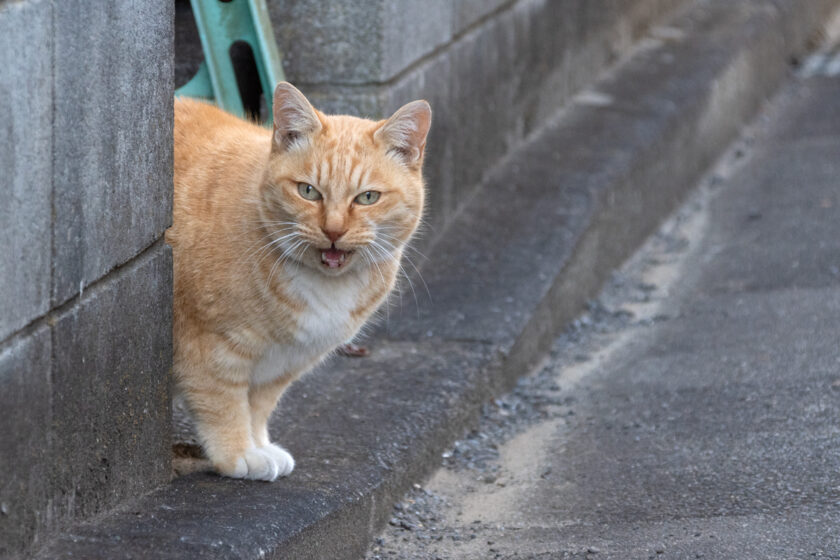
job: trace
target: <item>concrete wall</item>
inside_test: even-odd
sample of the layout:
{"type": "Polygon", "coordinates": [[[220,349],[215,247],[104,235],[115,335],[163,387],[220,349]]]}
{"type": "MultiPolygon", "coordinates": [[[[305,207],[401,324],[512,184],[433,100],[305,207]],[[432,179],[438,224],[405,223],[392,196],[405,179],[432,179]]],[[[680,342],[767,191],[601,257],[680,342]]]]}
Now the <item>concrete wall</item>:
{"type": "Polygon", "coordinates": [[[91,514],[169,480],[169,370],[171,359],[171,255],[161,238],[171,216],[172,132],[172,0],[21,0],[0,2],[0,247],[0,457],[0,557],[9,558],[40,543],[53,528],[91,514]]]}

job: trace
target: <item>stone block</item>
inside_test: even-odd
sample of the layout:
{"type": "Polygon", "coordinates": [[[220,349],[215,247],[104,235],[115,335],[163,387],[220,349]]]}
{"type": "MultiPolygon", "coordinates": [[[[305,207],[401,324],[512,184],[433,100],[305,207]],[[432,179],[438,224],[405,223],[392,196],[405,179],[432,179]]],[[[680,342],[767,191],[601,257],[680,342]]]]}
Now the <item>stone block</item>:
{"type": "Polygon", "coordinates": [[[49,328],[43,326],[30,332],[22,333],[0,347],[0,425],[2,429],[0,440],[0,501],[0,558],[14,558],[35,540],[46,519],[46,481],[49,468],[47,461],[48,433],[50,422],[50,367],[51,345],[49,328]]]}
{"type": "Polygon", "coordinates": [[[0,5],[0,92],[0,216],[0,311],[0,341],[48,311],[50,286],[52,145],[52,2],[35,0],[0,5]]]}
{"type": "Polygon", "coordinates": [[[160,243],[132,262],[84,293],[74,305],[56,318],[54,327],[53,416],[53,459],[51,467],[52,502],[56,517],[76,518],[89,516],[124,499],[136,496],[170,479],[170,398],[172,275],[171,249],[160,243]]]}
{"type": "Polygon", "coordinates": [[[59,305],[116,266],[125,263],[157,239],[170,224],[172,181],[172,81],[173,1],[167,0],[144,1],[74,1],[55,2],[54,196],[55,222],[53,304],[59,305]]]}
{"type": "Polygon", "coordinates": [[[453,7],[451,0],[427,0],[420,2],[409,0],[385,0],[383,4],[380,18],[382,23],[382,70],[378,78],[370,81],[387,81],[399,74],[436,49],[451,42],[453,25],[452,21],[453,7]]]}
{"type": "Polygon", "coordinates": [[[504,7],[513,3],[511,0],[453,0],[453,14],[452,21],[454,35],[462,32],[482,19],[489,16],[504,7]]]}
{"type": "Polygon", "coordinates": [[[429,0],[422,2],[407,0],[382,0],[363,2],[344,0],[326,3],[318,0],[270,0],[268,3],[276,38],[283,54],[284,68],[287,78],[297,84],[356,84],[387,82],[414,62],[450,41],[452,32],[452,4],[447,0],[429,0]]]}
{"type": "Polygon", "coordinates": [[[288,79],[296,84],[307,83],[364,83],[381,74],[383,53],[378,47],[382,34],[379,15],[382,1],[368,2],[321,2],[317,0],[270,0],[268,4],[276,38],[283,57],[284,71],[288,79]],[[364,57],[358,57],[360,52],[366,53],[364,57]]]}

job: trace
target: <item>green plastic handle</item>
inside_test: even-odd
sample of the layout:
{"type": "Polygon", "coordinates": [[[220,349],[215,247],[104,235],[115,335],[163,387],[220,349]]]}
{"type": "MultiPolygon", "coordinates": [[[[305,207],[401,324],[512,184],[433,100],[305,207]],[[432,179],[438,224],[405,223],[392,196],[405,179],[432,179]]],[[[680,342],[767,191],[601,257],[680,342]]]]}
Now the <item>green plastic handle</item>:
{"type": "Polygon", "coordinates": [[[265,0],[190,0],[195,18],[205,59],[195,76],[186,84],[176,91],[176,95],[200,98],[213,101],[228,112],[244,117],[245,113],[230,53],[231,45],[242,40],[250,46],[254,55],[262,89],[267,106],[270,124],[273,117],[272,107],[273,89],[278,82],[285,79],[282,67],[282,60],[274,35],[265,0]]]}

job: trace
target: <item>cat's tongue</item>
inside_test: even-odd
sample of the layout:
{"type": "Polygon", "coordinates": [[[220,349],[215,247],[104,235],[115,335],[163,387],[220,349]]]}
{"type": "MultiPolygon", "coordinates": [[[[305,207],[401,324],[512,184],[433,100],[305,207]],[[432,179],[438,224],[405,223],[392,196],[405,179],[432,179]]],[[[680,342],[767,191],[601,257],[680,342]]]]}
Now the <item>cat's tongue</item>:
{"type": "Polygon", "coordinates": [[[336,268],[341,266],[344,262],[346,258],[346,251],[340,250],[335,248],[332,248],[321,251],[321,262],[330,268],[336,268]]]}

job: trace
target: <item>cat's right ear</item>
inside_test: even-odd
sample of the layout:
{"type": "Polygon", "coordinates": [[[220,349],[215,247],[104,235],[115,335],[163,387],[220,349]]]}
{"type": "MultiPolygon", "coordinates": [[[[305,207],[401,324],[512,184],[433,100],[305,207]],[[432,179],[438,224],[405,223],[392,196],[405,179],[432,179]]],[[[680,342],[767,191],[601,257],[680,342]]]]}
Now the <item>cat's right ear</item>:
{"type": "Polygon", "coordinates": [[[315,110],[302,93],[288,82],[279,82],[275,89],[273,99],[274,129],[273,141],[274,149],[285,151],[321,130],[322,124],[315,110]]]}
{"type": "Polygon", "coordinates": [[[404,105],[377,129],[374,134],[374,139],[381,143],[388,149],[388,153],[393,154],[401,161],[410,166],[415,166],[421,161],[431,123],[431,109],[428,102],[424,100],[418,100],[404,105]]]}

